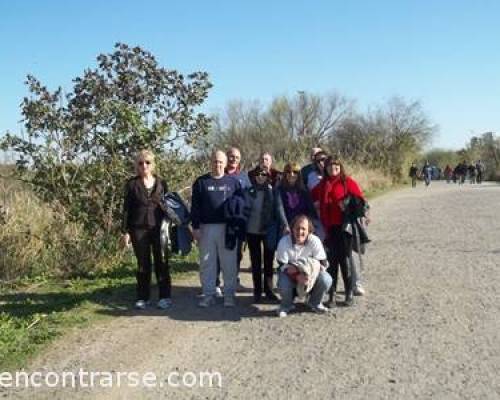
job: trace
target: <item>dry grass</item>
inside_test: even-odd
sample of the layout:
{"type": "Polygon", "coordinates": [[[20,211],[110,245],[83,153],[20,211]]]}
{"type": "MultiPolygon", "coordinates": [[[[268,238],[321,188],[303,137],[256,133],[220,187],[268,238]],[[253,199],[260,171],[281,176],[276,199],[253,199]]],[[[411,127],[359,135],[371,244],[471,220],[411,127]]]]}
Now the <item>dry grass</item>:
{"type": "Polygon", "coordinates": [[[86,249],[86,244],[83,240],[82,229],[80,225],[68,221],[62,213],[54,211],[47,205],[43,203],[26,187],[12,178],[5,178],[5,174],[0,179],[0,279],[5,281],[34,276],[68,276],[79,273],[85,267],[86,249]]]}
{"type": "Polygon", "coordinates": [[[347,165],[347,170],[348,174],[352,176],[359,184],[365,193],[370,194],[377,193],[388,189],[393,186],[393,182],[391,177],[378,170],[370,170],[358,165],[347,165]]]}

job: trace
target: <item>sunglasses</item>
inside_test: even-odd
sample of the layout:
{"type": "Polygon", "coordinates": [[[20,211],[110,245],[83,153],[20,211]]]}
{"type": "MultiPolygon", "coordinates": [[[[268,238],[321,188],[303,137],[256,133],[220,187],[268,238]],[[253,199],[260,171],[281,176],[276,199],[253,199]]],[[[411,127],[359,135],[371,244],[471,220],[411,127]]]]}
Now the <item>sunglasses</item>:
{"type": "Polygon", "coordinates": [[[316,160],[318,162],[326,162],[324,161],[328,158],[325,157],[323,157],[316,160]]]}
{"type": "Polygon", "coordinates": [[[150,165],[151,163],[151,161],[147,160],[141,160],[143,161],[139,161],[138,164],[139,165],[150,165]]]}
{"type": "Polygon", "coordinates": [[[257,176],[262,177],[268,177],[268,174],[266,173],[258,173],[257,176]]]}

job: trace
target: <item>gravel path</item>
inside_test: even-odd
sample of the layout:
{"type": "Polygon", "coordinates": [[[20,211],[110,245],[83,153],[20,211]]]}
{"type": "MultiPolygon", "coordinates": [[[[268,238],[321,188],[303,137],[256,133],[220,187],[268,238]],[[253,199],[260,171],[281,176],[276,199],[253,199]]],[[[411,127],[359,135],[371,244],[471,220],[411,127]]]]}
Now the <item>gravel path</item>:
{"type": "MultiPolygon", "coordinates": [[[[173,388],[164,383],[163,387],[147,388],[81,388],[77,390],[41,388],[36,391],[35,398],[92,398],[253,399],[413,399],[500,399],[500,194],[500,187],[492,184],[458,186],[435,182],[428,188],[406,189],[378,198],[372,202],[371,244],[366,257],[365,277],[367,296],[358,300],[354,308],[338,308],[326,317],[304,311],[282,319],[274,317],[274,305],[251,305],[251,293],[241,294],[239,310],[228,310],[219,305],[207,311],[196,308],[197,278],[175,283],[176,305],[166,313],[151,311],[141,315],[131,311],[111,311],[119,316],[109,323],[98,325],[62,338],[30,366],[31,370],[77,371],[80,367],[87,371],[150,371],[164,378],[171,372],[219,371],[222,377],[222,388],[173,388]]],[[[0,392],[6,398],[34,397],[32,390],[0,392]]],[[[250,287],[250,274],[243,273],[244,284],[250,287]]]]}

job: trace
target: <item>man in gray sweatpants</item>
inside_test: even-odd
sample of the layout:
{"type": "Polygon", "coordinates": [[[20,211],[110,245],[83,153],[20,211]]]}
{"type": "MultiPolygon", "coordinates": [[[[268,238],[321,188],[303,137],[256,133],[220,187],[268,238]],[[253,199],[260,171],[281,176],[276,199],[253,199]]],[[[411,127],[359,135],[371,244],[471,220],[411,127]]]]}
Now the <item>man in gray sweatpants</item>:
{"type": "Polygon", "coordinates": [[[192,204],[191,213],[193,232],[193,236],[198,243],[200,255],[200,277],[204,298],[199,302],[199,307],[209,307],[215,303],[217,267],[219,261],[224,282],[224,307],[235,307],[235,292],[237,284],[237,253],[236,248],[228,249],[226,245],[226,221],[224,211],[224,203],[242,188],[237,179],[224,173],[227,162],[227,155],[221,151],[215,151],[211,158],[211,173],[198,177],[192,187],[192,204]]]}
{"type": "Polygon", "coordinates": [[[200,253],[200,276],[204,298],[215,295],[216,290],[217,268],[217,261],[219,258],[224,284],[224,296],[226,301],[230,297],[234,298],[235,291],[237,286],[237,249],[229,250],[225,248],[225,224],[201,224],[200,229],[199,251],[200,253]]]}

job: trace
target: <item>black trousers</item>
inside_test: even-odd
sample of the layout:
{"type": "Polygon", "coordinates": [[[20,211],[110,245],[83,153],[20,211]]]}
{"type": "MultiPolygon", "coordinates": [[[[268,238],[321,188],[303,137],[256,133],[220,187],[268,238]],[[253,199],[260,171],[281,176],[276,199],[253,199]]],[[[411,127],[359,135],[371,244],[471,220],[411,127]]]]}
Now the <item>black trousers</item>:
{"type": "Polygon", "coordinates": [[[348,296],[352,296],[353,288],[353,282],[352,269],[348,259],[352,253],[352,236],[343,231],[341,224],[333,226],[325,243],[326,243],[327,251],[330,265],[328,271],[333,278],[332,289],[335,293],[337,287],[338,277],[338,271],[340,267],[344,284],[346,297],[348,296]]]}
{"type": "Polygon", "coordinates": [[[151,255],[153,256],[155,273],[159,291],[159,298],[167,298],[171,297],[171,279],[168,261],[168,257],[162,257],[160,241],[160,233],[157,227],[152,229],[133,229],[130,233],[134,251],[138,264],[138,269],[136,274],[137,284],[137,299],[148,301],[150,298],[150,292],[152,269],[152,264],[151,255]]]}
{"type": "Polygon", "coordinates": [[[247,236],[247,241],[250,255],[252,274],[254,289],[254,295],[261,296],[263,289],[266,294],[272,293],[274,250],[268,249],[265,243],[265,235],[253,234],[248,233],[247,236]],[[264,286],[262,279],[262,263],[264,267],[264,286]]]}

